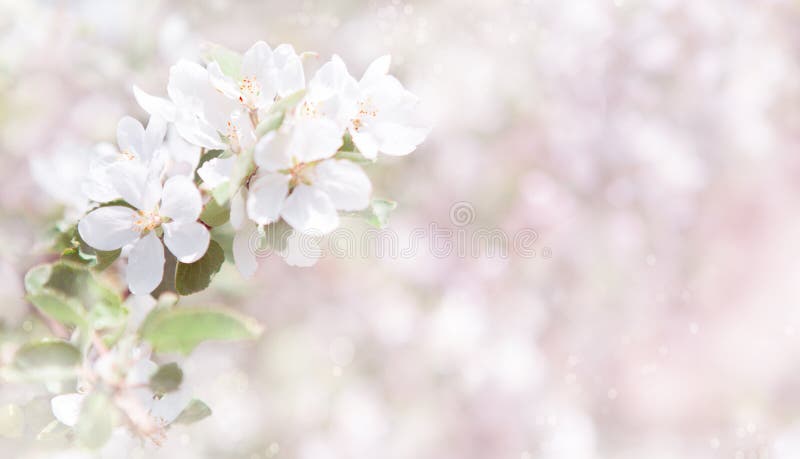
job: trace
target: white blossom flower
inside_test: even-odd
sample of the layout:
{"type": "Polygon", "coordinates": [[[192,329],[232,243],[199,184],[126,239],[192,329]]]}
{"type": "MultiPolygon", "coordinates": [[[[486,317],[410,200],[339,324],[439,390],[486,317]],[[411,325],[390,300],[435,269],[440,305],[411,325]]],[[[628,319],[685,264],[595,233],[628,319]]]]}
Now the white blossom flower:
{"type": "Polygon", "coordinates": [[[166,132],[167,126],[163,119],[156,116],[151,116],[146,129],[139,121],[126,115],[119,122],[117,128],[117,139],[118,149],[107,143],[100,144],[96,147],[97,155],[90,165],[88,177],[83,186],[83,192],[92,200],[96,202],[108,202],[122,197],[115,189],[108,172],[110,167],[121,164],[142,164],[160,173],[165,161],[162,145],[166,132]]]}
{"type": "Polygon", "coordinates": [[[213,86],[228,97],[238,101],[249,111],[269,108],[277,98],[283,97],[305,88],[305,78],[301,60],[291,45],[283,44],[272,50],[264,41],[259,41],[250,48],[243,56],[237,79],[224,74],[219,64],[213,61],[206,66],[213,86]]]}
{"type": "Polygon", "coordinates": [[[299,119],[290,132],[271,132],[259,141],[254,156],[259,172],[250,183],[246,205],[247,216],[256,223],[264,225],[277,221],[281,217],[296,230],[304,233],[323,235],[335,229],[339,223],[337,210],[353,211],[368,207],[371,190],[370,180],[359,166],[347,160],[332,159],[342,142],[341,132],[334,122],[321,118],[317,119],[299,119]]]}
{"type": "Polygon", "coordinates": [[[355,145],[366,158],[376,159],[378,152],[394,156],[405,155],[413,151],[427,136],[429,129],[419,119],[417,112],[418,98],[403,87],[399,81],[388,73],[391,58],[387,55],[373,61],[358,82],[349,74],[343,61],[335,54],[331,60],[322,66],[309,83],[308,93],[298,110],[298,115],[305,117],[326,117],[332,119],[349,132],[355,145]]]}
{"type": "Polygon", "coordinates": [[[182,60],[171,67],[167,91],[169,99],[151,96],[134,85],[134,94],[137,101],[144,110],[153,115],[157,115],[174,124],[181,136],[187,141],[195,145],[211,149],[221,149],[226,147],[226,142],[235,151],[251,147],[255,142],[254,128],[247,113],[238,102],[228,98],[212,86],[207,69],[196,63],[182,60]]]}
{"type": "Polygon", "coordinates": [[[199,191],[188,177],[182,176],[171,177],[162,187],[159,180],[152,177],[144,167],[109,167],[109,173],[114,179],[115,187],[122,197],[135,208],[116,206],[101,207],[91,212],[79,222],[78,231],[85,242],[99,250],[114,250],[133,243],[128,256],[127,279],[131,292],[135,294],[147,294],[156,288],[162,279],[165,258],[163,245],[155,231],[162,228],[164,243],[181,263],[192,263],[204,255],[208,246],[210,237],[207,228],[196,221],[202,209],[202,201],[199,191]]]}

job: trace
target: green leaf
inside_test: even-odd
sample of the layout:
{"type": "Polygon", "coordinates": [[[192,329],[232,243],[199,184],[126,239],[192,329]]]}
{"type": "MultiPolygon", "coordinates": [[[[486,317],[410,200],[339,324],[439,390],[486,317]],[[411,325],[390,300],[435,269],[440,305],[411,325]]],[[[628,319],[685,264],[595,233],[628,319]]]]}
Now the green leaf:
{"type": "Polygon", "coordinates": [[[334,158],[337,159],[349,160],[350,161],[360,165],[367,165],[372,164],[375,162],[363,156],[360,152],[354,151],[348,151],[340,150],[335,154],[334,158]]]}
{"type": "Polygon", "coordinates": [[[107,442],[111,435],[113,426],[112,421],[112,414],[113,406],[107,396],[101,393],[96,392],[87,397],[82,404],[81,413],[75,428],[75,432],[76,438],[81,445],[90,449],[97,449],[103,446],[107,442]]]}
{"type": "Polygon", "coordinates": [[[261,120],[255,130],[257,137],[260,138],[266,134],[279,128],[283,121],[285,114],[283,111],[279,112],[268,114],[261,120]]]}
{"type": "Polygon", "coordinates": [[[199,421],[211,415],[212,413],[211,409],[203,402],[197,399],[192,399],[187,406],[172,423],[181,424],[191,424],[199,421]]]}
{"type": "Polygon", "coordinates": [[[78,326],[82,327],[86,325],[86,312],[81,303],[73,298],[70,298],[58,292],[48,289],[40,289],[38,293],[26,296],[26,299],[47,316],[65,325],[78,326]]]}
{"type": "Polygon", "coordinates": [[[238,81],[241,77],[242,57],[241,55],[221,45],[209,43],[204,43],[201,48],[201,53],[202,57],[207,64],[213,61],[218,63],[223,73],[228,76],[238,81]]]}
{"type": "Polygon", "coordinates": [[[259,336],[261,332],[261,327],[254,319],[243,316],[235,312],[223,309],[197,308],[158,308],[150,313],[146,319],[140,331],[142,338],[150,343],[157,352],[180,352],[186,354],[190,353],[199,343],[209,340],[234,340],[253,339],[259,336]]]}
{"type": "Polygon", "coordinates": [[[76,347],[65,341],[42,341],[42,342],[26,344],[17,351],[14,357],[13,368],[23,376],[33,379],[39,379],[47,381],[68,379],[76,375],[81,359],[81,353],[76,347]]]}
{"type": "Polygon", "coordinates": [[[224,251],[216,241],[210,240],[209,246],[205,255],[194,263],[186,264],[178,262],[175,278],[175,285],[177,293],[181,295],[187,295],[201,291],[208,287],[214,275],[219,271],[224,260],[224,251]]]}
{"type": "Polygon", "coordinates": [[[229,220],[230,216],[230,210],[227,206],[221,205],[214,199],[209,199],[204,208],[199,218],[207,225],[211,227],[221,226],[229,220]]]}
{"type": "Polygon", "coordinates": [[[383,228],[387,226],[390,213],[397,207],[397,203],[395,201],[380,199],[374,199],[371,204],[370,209],[367,210],[365,216],[368,223],[378,228],[383,228]]]}
{"type": "Polygon", "coordinates": [[[42,264],[32,268],[25,274],[24,283],[25,288],[28,293],[36,293],[43,288],[50,278],[52,271],[52,264],[42,264]]]}
{"type": "Polygon", "coordinates": [[[176,362],[171,363],[160,366],[156,372],[150,379],[149,384],[154,393],[159,394],[163,394],[177,390],[182,382],[183,376],[183,372],[176,362]]]}
{"type": "MultiPolygon", "coordinates": [[[[288,238],[292,233],[292,227],[282,219],[263,227],[263,240],[266,245],[264,248],[268,248],[278,252],[283,251],[286,247],[288,238]]],[[[263,247],[259,247],[260,250],[263,247]]]]}
{"type": "Polygon", "coordinates": [[[343,136],[343,143],[339,150],[340,151],[345,152],[360,153],[354,143],[351,134],[347,130],[343,136]]]}

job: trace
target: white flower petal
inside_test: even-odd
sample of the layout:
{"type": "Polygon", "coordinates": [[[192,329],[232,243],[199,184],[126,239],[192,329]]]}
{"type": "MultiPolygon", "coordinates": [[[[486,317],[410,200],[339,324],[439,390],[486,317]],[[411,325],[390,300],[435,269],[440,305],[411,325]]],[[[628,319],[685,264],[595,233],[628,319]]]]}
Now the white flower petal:
{"type": "Polygon", "coordinates": [[[281,44],[273,51],[274,64],[277,70],[277,76],[276,87],[278,94],[283,97],[305,88],[305,79],[302,62],[292,46],[288,44],[281,44]]]}
{"type": "Polygon", "coordinates": [[[204,120],[200,119],[190,112],[182,110],[178,112],[175,124],[176,129],[182,138],[191,144],[209,149],[223,149],[227,145],[221,140],[217,129],[204,120]]]}
{"type": "Polygon", "coordinates": [[[224,183],[229,181],[236,159],[232,156],[227,158],[213,158],[206,161],[196,172],[201,178],[206,189],[213,189],[224,183]]]}
{"type": "Polygon", "coordinates": [[[317,72],[309,83],[309,96],[314,100],[324,100],[334,96],[357,88],[357,82],[348,72],[346,66],[339,56],[334,55],[331,60],[323,65],[317,72]]]}
{"type": "Polygon", "coordinates": [[[185,176],[174,176],[166,181],[163,188],[161,203],[160,214],[180,222],[193,222],[198,218],[202,210],[202,199],[199,191],[191,179],[185,176]]]}
{"type": "Polygon", "coordinates": [[[154,232],[152,231],[136,242],[128,255],[128,263],[126,276],[129,288],[132,293],[138,295],[150,294],[161,282],[163,275],[165,257],[163,245],[154,232]]]}
{"type": "Polygon", "coordinates": [[[251,184],[249,189],[246,206],[248,217],[257,223],[262,224],[268,224],[277,220],[279,216],[284,202],[288,193],[289,183],[289,176],[277,173],[266,173],[251,184]]]}
{"type": "Polygon", "coordinates": [[[170,75],[167,87],[167,92],[175,105],[184,109],[194,109],[198,111],[202,111],[202,105],[209,94],[215,90],[210,83],[207,70],[202,66],[194,62],[181,59],[170,68],[170,75]]]}
{"type": "Polygon", "coordinates": [[[379,147],[378,141],[372,133],[361,131],[356,131],[350,128],[351,137],[354,144],[365,158],[373,160],[377,158],[379,147]]]}
{"type": "Polygon", "coordinates": [[[93,248],[106,251],[118,249],[134,241],[140,236],[134,227],[134,223],[137,218],[137,213],[128,207],[116,206],[109,206],[97,208],[81,219],[78,225],[78,230],[82,239],[93,248]]]}
{"type": "Polygon", "coordinates": [[[169,122],[173,122],[175,120],[176,110],[174,103],[167,99],[150,95],[134,85],[133,90],[135,98],[142,108],[151,115],[157,116],[169,122]]]}
{"type": "Polygon", "coordinates": [[[319,246],[319,237],[311,236],[295,231],[287,238],[286,247],[280,254],[288,265],[299,267],[309,267],[315,265],[322,255],[322,252],[319,246]]]}
{"type": "Polygon", "coordinates": [[[165,120],[158,116],[151,116],[144,132],[141,155],[143,160],[148,161],[153,159],[162,145],[167,131],[167,124],[165,120]]]}
{"type": "Polygon", "coordinates": [[[389,69],[391,62],[391,55],[385,55],[376,59],[370,64],[358,84],[363,87],[372,84],[376,79],[388,74],[389,69]]]}
{"type": "Polygon", "coordinates": [[[164,242],[169,249],[181,263],[193,263],[202,257],[206,252],[208,248],[210,237],[209,231],[203,224],[193,221],[186,221],[184,222],[172,222],[162,225],[164,232],[164,242]]]}
{"type": "Polygon", "coordinates": [[[115,189],[124,200],[138,209],[150,211],[157,205],[161,195],[160,171],[156,167],[152,169],[137,161],[119,161],[107,167],[107,175],[115,189]]]}
{"type": "Polygon", "coordinates": [[[339,210],[354,211],[366,208],[369,204],[372,189],[370,180],[359,165],[347,160],[326,160],[316,166],[314,185],[328,194],[335,208],[339,210]]]}
{"type": "Polygon", "coordinates": [[[54,416],[61,423],[71,427],[75,426],[77,424],[85,395],[76,393],[70,393],[56,396],[51,399],[51,409],[54,416]]]}
{"type": "Polygon", "coordinates": [[[317,188],[304,185],[298,185],[285,201],[281,214],[285,221],[296,230],[307,234],[324,235],[334,230],[339,225],[339,218],[335,208],[327,194],[317,188]]]}
{"type": "Polygon", "coordinates": [[[250,278],[255,272],[258,266],[253,244],[252,243],[257,236],[257,227],[255,223],[248,221],[235,233],[232,246],[234,261],[235,265],[240,273],[245,278],[250,278]]]}
{"type": "Polygon", "coordinates": [[[254,155],[254,161],[259,167],[268,171],[276,172],[280,170],[292,167],[291,154],[288,148],[290,139],[289,135],[283,132],[271,131],[262,137],[255,146],[254,155]]]}
{"type": "Polygon", "coordinates": [[[230,221],[233,228],[237,230],[241,228],[244,222],[246,211],[245,206],[247,195],[246,187],[241,187],[234,195],[231,199],[230,210],[230,221]]]}
{"type": "Polygon", "coordinates": [[[288,151],[301,162],[310,162],[331,157],[336,154],[343,142],[343,130],[332,120],[325,118],[305,118],[299,120],[295,125],[288,151]]]}
{"type": "Polygon", "coordinates": [[[258,41],[243,54],[242,63],[242,77],[259,77],[264,76],[264,70],[274,67],[273,58],[273,54],[268,44],[263,41],[258,41]]]}
{"type": "Polygon", "coordinates": [[[216,61],[212,61],[206,66],[208,73],[210,82],[215,88],[231,99],[238,99],[240,96],[240,92],[235,81],[230,77],[224,74],[216,61]]]}
{"type": "Polygon", "coordinates": [[[117,142],[121,152],[132,154],[142,160],[143,144],[145,130],[141,123],[137,120],[129,116],[125,116],[118,122],[117,129],[117,142]]]}

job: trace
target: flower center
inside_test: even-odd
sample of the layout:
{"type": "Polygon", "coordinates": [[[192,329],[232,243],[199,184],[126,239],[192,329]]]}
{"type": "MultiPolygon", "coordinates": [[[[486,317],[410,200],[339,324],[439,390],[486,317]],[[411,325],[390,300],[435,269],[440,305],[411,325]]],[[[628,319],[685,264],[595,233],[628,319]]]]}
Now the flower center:
{"type": "Polygon", "coordinates": [[[312,164],[310,163],[296,162],[293,158],[293,166],[285,171],[286,174],[290,175],[289,187],[293,189],[300,184],[311,185],[311,169],[312,164]]]}
{"type": "Polygon", "coordinates": [[[130,150],[126,149],[124,150],[119,152],[119,160],[125,160],[130,161],[136,158],[135,157],[135,156],[130,150]]]}
{"type": "Polygon", "coordinates": [[[366,100],[362,100],[358,102],[359,109],[355,117],[351,119],[351,124],[354,130],[357,132],[363,127],[366,118],[374,118],[378,115],[378,110],[373,103],[371,98],[368,97],[366,100]]]}
{"type": "Polygon", "coordinates": [[[148,231],[151,231],[158,227],[163,223],[162,218],[159,214],[157,209],[150,212],[139,210],[137,219],[135,220],[134,225],[135,230],[141,233],[148,231]]]}
{"type": "Polygon", "coordinates": [[[299,109],[299,115],[303,117],[310,118],[315,118],[320,116],[320,112],[319,112],[317,103],[306,100],[305,99],[299,109]]]}
{"type": "Polygon", "coordinates": [[[248,106],[249,108],[254,109],[256,104],[256,99],[261,93],[261,85],[255,77],[244,77],[239,84],[240,96],[239,98],[240,102],[248,106]]]}

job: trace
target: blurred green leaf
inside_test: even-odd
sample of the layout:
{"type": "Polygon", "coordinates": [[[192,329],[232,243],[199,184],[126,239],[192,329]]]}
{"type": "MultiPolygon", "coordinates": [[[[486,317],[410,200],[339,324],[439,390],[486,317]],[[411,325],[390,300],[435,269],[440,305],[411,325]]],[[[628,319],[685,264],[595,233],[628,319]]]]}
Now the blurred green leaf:
{"type": "Polygon", "coordinates": [[[384,228],[387,226],[389,217],[392,211],[396,209],[397,203],[394,201],[382,199],[374,199],[371,204],[369,209],[363,211],[363,214],[369,224],[377,228],[384,228]]]}
{"type": "Polygon", "coordinates": [[[52,264],[43,264],[31,268],[26,274],[24,278],[24,284],[25,288],[28,293],[36,293],[43,288],[50,278],[52,271],[52,264]]]}
{"type": "Polygon", "coordinates": [[[197,399],[192,399],[188,405],[173,422],[179,424],[191,424],[199,421],[211,415],[212,413],[211,409],[203,402],[197,399]]]}
{"type": "Polygon", "coordinates": [[[177,363],[172,363],[161,365],[156,372],[151,377],[149,383],[151,390],[157,394],[163,394],[177,390],[179,388],[183,378],[183,372],[177,363]]]}
{"type": "Polygon", "coordinates": [[[75,427],[75,434],[76,438],[81,445],[90,449],[97,449],[103,446],[107,442],[111,435],[112,431],[112,414],[113,406],[107,396],[101,393],[95,392],[87,397],[83,402],[79,419],[75,427]]]}
{"type": "Polygon", "coordinates": [[[87,314],[80,302],[73,298],[69,298],[58,292],[48,289],[40,289],[38,293],[26,296],[27,300],[47,316],[65,325],[84,327],[87,323],[86,318],[87,314]]]}
{"type": "Polygon", "coordinates": [[[343,136],[343,143],[339,150],[341,152],[360,153],[354,143],[351,135],[349,131],[346,131],[343,136]]]}
{"type": "Polygon", "coordinates": [[[186,354],[190,353],[199,343],[209,340],[234,340],[253,339],[259,336],[261,332],[261,326],[253,319],[228,310],[204,308],[158,308],[149,314],[140,331],[142,338],[150,343],[157,352],[180,352],[186,354]]]}
{"type": "Polygon", "coordinates": [[[81,359],[81,353],[76,347],[66,341],[42,341],[42,342],[26,344],[16,352],[13,362],[13,368],[25,378],[34,379],[40,379],[46,381],[54,381],[68,379],[76,375],[81,359]]]}
{"type": "Polygon", "coordinates": [[[230,216],[230,210],[228,206],[221,205],[214,199],[209,199],[204,208],[199,218],[207,225],[211,227],[221,226],[229,220],[230,216]]]}
{"type": "Polygon", "coordinates": [[[279,128],[281,125],[285,116],[284,112],[280,111],[275,113],[269,113],[261,120],[256,128],[256,134],[258,138],[262,137],[266,134],[279,128]]]}
{"type": "Polygon", "coordinates": [[[181,295],[187,295],[201,291],[208,287],[214,275],[219,271],[224,260],[224,253],[217,241],[211,240],[207,251],[205,255],[194,263],[186,264],[178,262],[175,277],[175,285],[177,293],[181,295]]]}
{"type": "Polygon", "coordinates": [[[223,73],[228,76],[238,81],[241,77],[242,56],[240,54],[220,45],[211,43],[204,43],[201,48],[201,55],[206,64],[214,61],[218,63],[223,73]]]}

